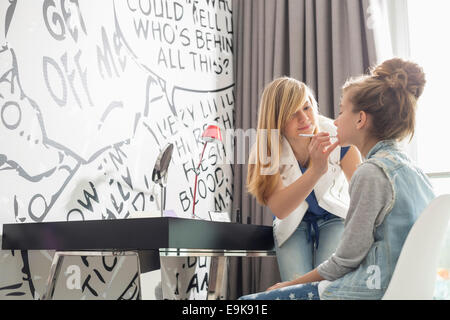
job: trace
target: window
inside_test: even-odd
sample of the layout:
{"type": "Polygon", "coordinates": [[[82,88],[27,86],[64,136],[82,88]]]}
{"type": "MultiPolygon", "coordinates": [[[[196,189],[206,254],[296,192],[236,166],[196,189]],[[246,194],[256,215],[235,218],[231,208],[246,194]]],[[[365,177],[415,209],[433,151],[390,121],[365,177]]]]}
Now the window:
{"type": "MultiPolygon", "coordinates": [[[[409,51],[410,58],[420,64],[424,69],[427,79],[427,83],[423,94],[419,101],[416,122],[415,155],[417,163],[430,177],[437,195],[444,194],[450,194],[450,65],[450,42],[446,36],[450,28],[450,20],[448,14],[450,10],[450,0],[407,0],[408,9],[409,51]]],[[[436,299],[450,300],[450,225],[449,225],[439,261],[434,295],[436,299]]]]}
{"type": "Polygon", "coordinates": [[[450,135],[450,98],[449,94],[450,72],[450,41],[445,37],[450,28],[450,20],[448,16],[450,9],[450,0],[433,0],[429,1],[417,0],[408,0],[409,42],[411,59],[418,62],[424,69],[427,79],[425,90],[419,101],[416,130],[416,152],[418,165],[429,174],[437,194],[450,193],[450,135]]]}

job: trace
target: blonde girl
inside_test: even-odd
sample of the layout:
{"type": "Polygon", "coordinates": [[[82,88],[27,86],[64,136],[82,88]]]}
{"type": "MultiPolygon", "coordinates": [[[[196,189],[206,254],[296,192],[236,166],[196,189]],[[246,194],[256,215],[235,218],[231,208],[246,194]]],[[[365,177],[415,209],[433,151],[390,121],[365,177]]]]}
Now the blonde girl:
{"type": "Polygon", "coordinates": [[[257,141],[250,154],[247,180],[248,190],[260,204],[268,206],[275,217],[273,224],[277,258],[282,281],[292,280],[312,270],[330,256],[335,250],[344,228],[344,218],[348,209],[348,182],[361,160],[358,152],[355,147],[341,148],[337,141],[333,141],[331,136],[336,135],[336,129],[331,120],[318,114],[317,104],[311,91],[305,84],[292,78],[284,77],[274,80],[266,86],[262,94],[259,111],[257,141]],[[312,138],[299,135],[314,135],[312,138]]]}

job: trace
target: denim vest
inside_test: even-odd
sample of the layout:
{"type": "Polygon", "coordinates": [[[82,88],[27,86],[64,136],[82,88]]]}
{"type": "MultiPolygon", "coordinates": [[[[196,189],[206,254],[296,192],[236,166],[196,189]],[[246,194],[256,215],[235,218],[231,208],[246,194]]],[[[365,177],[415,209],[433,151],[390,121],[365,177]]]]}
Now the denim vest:
{"type": "Polygon", "coordinates": [[[366,161],[375,164],[383,170],[390,182],[393,192],[393,199],[388,205],[385,218],[380,224],[374,228],[374,242],[367,255],[359,266],[355,270],[332,282],[327,286],[321,295],[320,299],[381,299],[388,286],[405,240],[412,226],[425,208],[435,196],[427,176],[418,168],[414,166],[406,155],[400,150],[395,142],[391,140],[378,142],[369,152],[366,161]]]}

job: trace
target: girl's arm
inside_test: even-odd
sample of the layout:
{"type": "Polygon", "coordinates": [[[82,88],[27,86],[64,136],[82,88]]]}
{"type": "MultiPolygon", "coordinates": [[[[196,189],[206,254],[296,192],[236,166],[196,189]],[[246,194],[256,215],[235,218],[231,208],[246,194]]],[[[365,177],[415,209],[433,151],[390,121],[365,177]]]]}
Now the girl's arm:
{"type": "Polygon", "coordinates": [[[375,242],[374,233],[375,228],[383,222],[385,216],[392,206],[394,199],[394,195],[392,187],[387,177],[381,168],[369,162],[365,162],[358,168],[353,177],[349,188],[350,196],[350,204],[345,224],[345,228],[335,252],[330,258],[317,267],[317,271],[326,279],[331,281],[335,280],[356,269],[366,257],[375,242]]]}
{"type": "Polygon", "coordinates": [[[326,173],[328,169],[328,158],[332,151],[338,146],[338,141],[332,145],[328,134],[324,133],[320,133],[311,139],[308,149],[310,156],[311,165],[305,173],[293,183],[285,188],[281,180],[280,180],[273,194],[267,196],[267,205],[278,219],[284,219],[304,201],[311,192],[315,185],[322,175],[326,173]]]}
{"type": "Polygon", "coordinates": [[[315,185],[322,175],[311,168],[310,168],[299,178],[289,186],[285,188],[280,177],[280,179],[274,193],[267,198],[267,205],[275,216],[280,219],[284,219],[302,203],[312,191],[315,185]]]}

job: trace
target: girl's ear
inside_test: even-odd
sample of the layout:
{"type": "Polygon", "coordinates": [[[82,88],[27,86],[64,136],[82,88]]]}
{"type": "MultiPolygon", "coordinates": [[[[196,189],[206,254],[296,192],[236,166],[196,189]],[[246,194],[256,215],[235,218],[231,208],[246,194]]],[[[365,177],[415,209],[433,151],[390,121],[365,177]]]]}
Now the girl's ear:
{"type": "Polygon", "coordinates": [[[364,128],[362,127],[366,126],[368,120],[368,116],[366,112],[364,111],[360,111],[359,114],[359,119],[358,119],[356,124],[356,128],[359,129],[364,128]]]}

